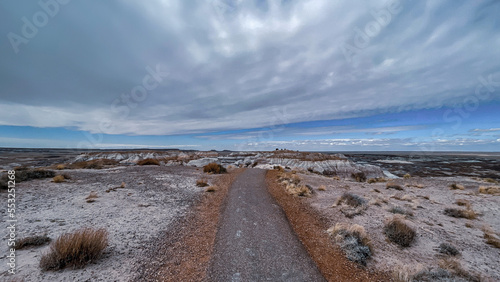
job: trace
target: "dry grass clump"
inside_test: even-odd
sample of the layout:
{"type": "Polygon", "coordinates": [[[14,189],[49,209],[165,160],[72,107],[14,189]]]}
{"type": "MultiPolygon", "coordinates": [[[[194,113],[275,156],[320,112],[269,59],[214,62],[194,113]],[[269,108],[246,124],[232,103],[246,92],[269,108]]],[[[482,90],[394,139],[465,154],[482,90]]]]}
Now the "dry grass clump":
{"type": "Polygon", "coordinates": [[[60,164],[56,166],[57,171],[58,170],[62,170],[65,169],[65,165],[64,164],[60,164]]]}
{"type": "Polygon", "coordinates": [[[107,166],[114,166],[118,164],[119,164],[119,162],[115,160],[109,159],[95,159],[97,160],[83,161],[74,163],[68,166],[67,168],[76,169],[101,169],[107,166]]]}
{"type": "Polygon", "coordinates": [[[391,208],[388,211],[394,214],[399,214],[409,216],[414,216],[414,215],[413,211],[405,209],[399,206],[395,206],[391,208]]]}
{"type": "Polygon", "coordinates": [[[160,166],[160,161],[156,159],[150,158],[146,158],[148,159],[144,159],[137,162],[137,165],[142,165],[140,166],[147,165],[153,165],[160,166]]]}
{"type": "Polygon", "coordinates": [[[347,258],[350,260],[363,265],[366,266],[366,262],[372,255],[373,251],[370,238],[363,227],[357,224],[351,225],[344,223],[338,223],[333,227],[330,228],[326,231],[332,236],[334,236],[336,242],[341,248],[344,252],[347,258]]]}
{"type": "Polygon", "coordinates": [[[460,206],[464,206],[468,208],[472,207],[471,206],[469,201],[464,199],[457,199],[456,202],[457,205],[460,206]]]}
{"type": "Polygon", "coordinates": [[[482,180],[486,182],[488,183],[499,184],[499,182],[491,178],[486,178],[482,180]]]}
{"type": "Polygon", "coordinates": [[[344,204],[354,207],[356,207],[361,206],[366,204],[366,200],[360,196],[350,193],[345,193],[339,198],[338,198],[335,205],[339,205],[344,204]]]}
{"type": "Polygon", "coordinates": [[[355,172],[357,173],[352,173],[351,176],[353,178],[358,182],[365,182],[367,178],[366,177],[365,173],[363,172],[355,172]]]}
{"type": "Polygon", "coordinates": [[[324,185],[320,185],[318,188],[319,191],[326,191],[326,186],[324,185]]]}
{"type": "Polygon", "coordinates": [[[375,178],[371,178],[367,180],[367,183],[372,184],[372,183],[387,182],[387,179],[379,177],[375,178]]]}
{"type": "Polygon", "coordinates": [[[205,187],[209,185],[206,179],[200,179],[196,181],[196,186],[201,187],[205,187]]]}
{"type": "Polygon", "coordinates": [[[301,180],[299,176],[297,175],[295,171],[290,172],[292,173],[287,173],[283,172],[278,175],[278,179],[283,186],[284,186],[287,193],[294,196],[307,197],[311,196],[314,192],[312,188],[310,186],[306,185],[300,184],[301,180]]]}
{"type": "Polygon", "coordinates": [[[438,252],[442,254],[452,256],[456,256],[460,254],[460,253],[456,248],[456,247],[450,244],[446,243],[441,243],[438,248],[438,252]]]}
{"type": "Polygon", "coordinates": [[[500,248],[500,239],[490,226],[483,226],[482,230],[484,234],[483,236],[486,240],[486,243],[496,248],[500,248]]]}
{"type": "Polygon", "coordinates": [[[54,177],[53,176],[52,182],[56,183],[60,183],[65,182],[65,177],[62,175],[58,175],[54,177]]]}
{"type": "Polygon", "coordinates": [[[449,271],[454,274],[454,276],[463,278],[467,280],[468,281],[477,282],[481,281],[481,276],[473,272],[464,269],[458,260],[451,258],[446,258],[441,260],[440,260],[438,264],[441,268],[449,271]]]}
{"type": "Polygon", "coordinates": [[[89,195],[85,198],[87,203],[91,203],[96,201],[94,200],[99,197],[98,196],[97,192],[93,191],[91,191],[89,195]]]}
{"type": "Polygon", "coordinates": [[[397,190],[402,191],[404,190],[402,186],[398,184],[397,184],[394,182],[388,182],[386,185],[386,189],[393,189],[397,190]]]}
{"type": "Polygon", "coordinates": [[[206,173],[220,174],[225,173],[227,172],[226,168],[223,167],[223,166],[216,163],[209,163],[203,167],[203,171],[206,173]]]}
{"type": "Polygon", "coordinates": [[[219,188],[217,186],[213,185],[208,187],[205,189],[205,192],[217,192],[215,191],[219,188]]]}
{"type": "Polygon", "coordinates": [[[453,183],[448,186],[451,190],[464,190],[465,188],[464,186],[460,184],[453,183]]]}
{"type": "Polygon", "coordinates": [[[411,175],[407,173],[408,174],[406,174],[402,177],[405,179],[410,179],[411,177],[411,175]]]}
{"type": "Polygon", "coordinates": [[[16,240],[15,243],[15,249],[18,250],[33,246],[39,246],[44,245],[50,242],[51,240],[52,239],[45,235],[34,235],[36,236],[31,236],[16,240]]]}
{"type": "Polygon", "coordinates": [[[500,194],[500,187],[492,186],[488,187],[484,186],[480,186],[478,190],[479,193],[484,194],[500,194]]]}
{"type": "Polygon", "coordinates": [[[338,198],[333,207],[341,205],[340,211],[347,217],[349,218],[353,218],[355,216],[363,214],[364,212],[367,208],[367,201],[363,198],[360,196],[350,193],[345,193],[340,197],[338,198]]]}
{"type": "Polygon", "coordinates": [[[401,218],[395,216],[387,222],[384,226],[384,232],[388,239],[402,247],[408,247],[412,244],[415,239],[416,235],[416,231],[411,227],[401,218]]]}
{"type": "Polygon", "coordinates": [[[108,232],[104,229],[83,228],[71,233],[65,233],[58,237],[52,244],[48,253],[43,254],[40,263],[41,269],[45,271],[50,270],[58,270],[69,266],[77,268],[85,266],[88,263],[98,258],[106,247],[108,243],[108,232]]]}
{"type": "Polygon", "coordinates": [[[447,208],[444,210],[444,214],[449,216],[451,217],[460,218],[473,219],[477,218],[477,215],[470,207],[464,210],[462,209],[452,208],[447,208]]]}

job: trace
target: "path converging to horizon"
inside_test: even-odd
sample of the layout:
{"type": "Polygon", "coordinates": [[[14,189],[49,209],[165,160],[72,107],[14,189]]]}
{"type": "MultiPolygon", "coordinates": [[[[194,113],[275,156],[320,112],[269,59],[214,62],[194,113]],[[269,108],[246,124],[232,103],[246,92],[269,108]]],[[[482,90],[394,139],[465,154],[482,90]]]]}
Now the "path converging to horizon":
{"type": "Polygon", "coordinates": [[[284,213],[268,192],[266,188],[265,177],[266,171],[258,169],[247,169],[236,179],[228,193],[227,203],[221,215],[220,223],[215,242],[213,259],[208,272],[210,281],[326,281],[323,277],[289,224],[284,213]]]}

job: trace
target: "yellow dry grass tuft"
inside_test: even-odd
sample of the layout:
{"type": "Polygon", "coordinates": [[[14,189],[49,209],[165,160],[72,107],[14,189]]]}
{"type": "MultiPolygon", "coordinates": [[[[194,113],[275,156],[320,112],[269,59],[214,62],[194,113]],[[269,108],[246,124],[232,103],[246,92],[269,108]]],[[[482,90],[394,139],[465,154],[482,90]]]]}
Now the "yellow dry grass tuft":
{"type": "Polygon", "coordinates": [[[451,190],[464,190],[465,188],[464,186],[460,184],[453,183],[448,186],[451,190]]]}
{"type": "Polygon", "coordinates": [[[324,185],[320,185],[318,188],[319,191],[326,191],[326,186],[324,185]]]}
{"type": "Polygon", "coordinates": [[[65,165],[64,164],[60,164],[56,166],[57,171],[58,170],[62,170],[65,169],[65,165]]]}
{"type": "Polygon", "coordinates": [[[72,267],[83,267],[88,263],[98,258],[106,247],[108,243],[108,232],[104,229],[83,228],[71,233],[65,233],[58,237],[55,242],[53,242],[48,253],[43,254],[40,263],[40,268],[45,271],[50,270],[58,270],[69,266],[72,267]]]}
{"type": "Polygon", "coordinates": [[[479,193],[484,194],[490,194],[494,195],[496,194],[500,194],[500,187],[494,186],[488,186],[490,187],[484,186],[480,186],[478,190],[479,193]]]}
{"type": "Polygon", "coordinates": [[[209,185],[206,179],[200,179],[196,181],[196,186],[201,187],[205,187],[209,185]]]}
{"type": "Polygon", "coordinates": [[[213,185],[208,187],[205,189],[205,192],[217,192],[215,191],[219,188],[217,186],[213,185]]]}
{"type": "Polygon", "coordinates": [[[62,175],[58,175],[54,177],[53,176],[52,182],[56,183],[60,183],[65,182],[65,177],[62,175]]]}

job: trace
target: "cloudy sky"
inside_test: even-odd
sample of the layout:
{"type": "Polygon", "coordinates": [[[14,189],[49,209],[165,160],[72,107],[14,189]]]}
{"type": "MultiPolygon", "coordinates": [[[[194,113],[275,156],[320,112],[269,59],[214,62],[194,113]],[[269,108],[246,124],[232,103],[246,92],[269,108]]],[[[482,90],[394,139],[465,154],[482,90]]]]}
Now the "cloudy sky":
{"type": "Polygon", "coordinates": [[[97,1],[65,0],[16,1],[0,1],[0,147],[161,148],[249,150],[283,148],[306,150],[425,150],[500,151],[500,1],[491,0],[445,1],[406,1],[260,0],[256,1],[202,0],[97,1]]]}

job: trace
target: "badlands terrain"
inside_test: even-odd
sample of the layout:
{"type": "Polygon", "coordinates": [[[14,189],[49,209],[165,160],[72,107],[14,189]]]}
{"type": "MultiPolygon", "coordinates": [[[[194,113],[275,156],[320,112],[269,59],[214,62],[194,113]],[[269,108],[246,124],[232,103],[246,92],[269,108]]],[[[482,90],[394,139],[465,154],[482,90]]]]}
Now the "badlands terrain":
{"type": "MultiPolygon", "coordinates": [[[[244,186],[244,182],[264,183],[272,198],[268,205],[279,207],[276,212],[283,213],[304,248],[323,277],[330,281],[499,281],[500,239],[500,202],[499,198],[500,158],[499,154],[403,153],[310,153],[281,150],[268,152],[209,152],[166,150],[142,151],[97,151],[2,149],[0,153],[0,167],[4,176],[8,170],[16,169],[16,175],[41,169],[52,172],[49,177],[25,180],[16,184],[17,239],[44,235],[53,241],[63,234],[83,227],[102,228],[108,232],[108,244],[101,256],[82,268],[67,267],[61,270],[41,270],[39,259],[50,250],[51,242],[16,250],[16,275],[8,274],[8,229],[2,228],[0,281],[101,281],[215,281],[221,271],[215,271],[222,241],[234,239],[220,236],[226,232],[225,214],[237,212],[239,195],[231,195],[231,184],[242,193],[253,193],[254,185],[244,186]],[[392,239],[388,226],[395,221],[401,222],[414,233],[403,241],[392,239]],[[228,170],[224,175],[205,173],[203,167],[210,163],[220,164],[228,170]],[[266,173],[250,173],[263,179],[244,178],[244,169],[262,170],[266,173]],[[226,203],[227,191],[236,202],[226,203]],[[61,174],[61,181],[52,178],[61,174]]],[[[234,271],[232,281],[246,281],[244,273],[234,271]]],[[[5,203],[0,209],[2,218],[7,218],[7,208],[5,203]]],[[[0,192],[6,198],[7,190],[0,192]]]]}

